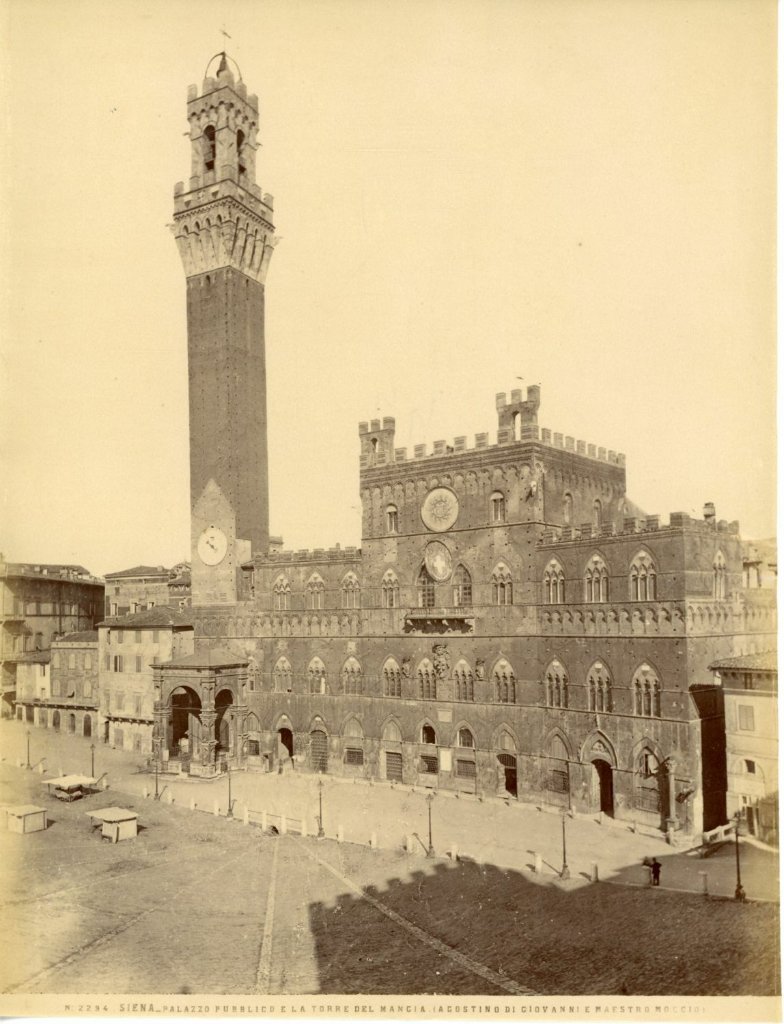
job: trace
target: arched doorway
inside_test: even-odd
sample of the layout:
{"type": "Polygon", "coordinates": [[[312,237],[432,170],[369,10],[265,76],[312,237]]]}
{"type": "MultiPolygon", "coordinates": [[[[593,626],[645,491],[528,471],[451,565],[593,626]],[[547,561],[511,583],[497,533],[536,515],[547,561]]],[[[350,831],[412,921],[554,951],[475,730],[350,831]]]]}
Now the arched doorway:
{"type": "Polygon", "coordinates": [[[54,710],[52,718],[52,727],[55,731],[59,731],[60,727],[60,713],[58,710],[54,710]]]}
{"type": "Polygon", "coordinates": [[[175,752],[184,751],[193,752],[196,748],[196,741],[199,733],[198,724],[200,722],[201,702],[197,693],[189,687],[179,687],[171,693],[170,739],[166,747],[175,752]]]}
{"type": "Polygon", "coordinates": [[[76,732],[76,718],[74,713],[70,713],[68,717],[68,732],[72,734],[76,732]]]}
{"type": "Polygon", "coordinates": [[[283,748],[288,755],[289,758],[293,758],[294,748],[293,731],[287,727],[281,727],[277,732],[279,746],[283,748]]]}
{"type": "Polygon", "coordinates": [[[85,714],[83,722],[83,737],[90,738],[92,734],[92,728],[91,717],[89,714],[85,714]]]}
{"type": "Polygon", "coordinates": [[[328,740],[326,732],[319,728],[314,728],[310,734],[310,750],[311,766],[313,770],[319,773],[326,773],[328,765],[328,740]]]}
{"type": "Polygon", "coordinates": [[[508,753],[499,753],[497,756],[500,767],[503,771],[504,783],[504,792],[510,796],[517,797],[518,793],[517,786],[517,761],[515,755],[508,753]]]}
{"type": "Polygon", "coordinates": [[[598,804],[599,810],[609,817],[614,817],[613,771],[611,766],[606,760],[596,758],[592,762],[594,769],[593,787],[595,795],[594,805],[598,804]]]}

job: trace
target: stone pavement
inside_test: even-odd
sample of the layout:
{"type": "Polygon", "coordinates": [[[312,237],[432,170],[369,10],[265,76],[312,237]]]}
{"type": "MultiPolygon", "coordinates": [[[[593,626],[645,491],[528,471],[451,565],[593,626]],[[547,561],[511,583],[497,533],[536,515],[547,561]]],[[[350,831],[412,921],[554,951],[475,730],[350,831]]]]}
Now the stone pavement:
{"type": "MultiPolygon", "coordinates": [[[[455,846],[461,858],[527,872],[537,881],[552,879],[560,872],[563,859],[561,815],[552,810],[498,799],[479,800],[441,791],[432,802],[432,831],[435,853],[444,856],[455,846]],[[533,875],[537,853],[541,858],[541,874],[533,875]]],[[[597,863],[600,878],[636,885],[648,884],[648,873],[643,858],[656,856],[663,864],[662,887],[702,892],[704,870],[710,895],[733,895],[735,888],[734,850],[728,845],[708,859],[668,846],[661,834],[650,830],[634,832],[629,824],[601,817],[577,816],[566,821],[567,859],[571,872],[570,887],[588,884],[597,863]]],[[[416,834],[413,857],[424,857],[428,841],[428,806],[424,791],[382,783],[371,784],[323,776],[322,799],[324,834],[336,838],[340,826],[346,841],[369,846],[373,835],[380,848],[402,851],[408,835],[416,834]]],[[[231,774],[233,813],[241,819],[244,809],[267,812],[267,823],[280,826],[280,816],[288,818],[290,830],[299,830],[303,818],[309,835],[317,834],[319,805],[318,777],[305,773],[259,774],[241,772],[231,774]]],[[[31,727],[31,761],[45,751],[50,771],[88,771],[90,767],[90,740],[31,727]]],[[[216,802],[222,816],[228,809],[228,779],[224,776],[210,782],[165,774],[158,778],[163,802],[173,798],[175,806],[189,808],[192,800],[201,811],[212,812],[216,802]]],[[[96,774],[107,771],[110,785],[141,797],[143,790],[154,792],[154,777],[138,770],[144,761],[141,755],[112,749],[96,742],[96,774]]],[[[744,887],[749,898],[779,899],[778,856],[742,841],[742,871],[744,887]]],[[[4,721],[0,730],[1,755],[7,760],[26,756],[24,724],[4,721]]]]}

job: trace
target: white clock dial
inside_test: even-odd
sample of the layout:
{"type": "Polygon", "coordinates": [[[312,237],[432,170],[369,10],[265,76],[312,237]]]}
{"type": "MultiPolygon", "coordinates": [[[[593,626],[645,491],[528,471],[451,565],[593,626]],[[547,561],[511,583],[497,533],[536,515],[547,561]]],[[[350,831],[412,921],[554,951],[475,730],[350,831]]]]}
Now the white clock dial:
{"type": "Polygon", "coordinates": [[[198,555],[204,564],[212,566],[219,564],[225,557],[228,546],[228,541],[226,535],[220,528],[210,525],[200,535],[197,546],[198,555]]]}

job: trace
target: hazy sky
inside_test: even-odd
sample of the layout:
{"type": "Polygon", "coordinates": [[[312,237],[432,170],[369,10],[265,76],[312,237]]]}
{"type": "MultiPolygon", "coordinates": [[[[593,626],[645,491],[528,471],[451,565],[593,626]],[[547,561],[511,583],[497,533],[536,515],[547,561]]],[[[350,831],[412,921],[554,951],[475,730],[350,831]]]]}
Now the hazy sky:
{"type": "Polygon", "coordinates": [[[393,414],[398,447],[496,429],[494,393],[541,383],[540,425],[627,453],[627,492],[646,512],[695,511],[713,499],[720,518],[740,519],[744,536],[771,536],[775,530],[774,169],[775,5],[764,0],[393,0],[201,2],[197,0],[3,0],[5,100],[3,284],[2,551],[11,560],[78,561],[98,573],[189,558],[188,418],[184,275],[171,233],[173,185],[190,174],[185,95],[230,32],[227,48],[262,106],[258,182],[274,196],[278,244],[266,282],[271,529],[293,548],[360,543],[357,421],[393,414]]]}

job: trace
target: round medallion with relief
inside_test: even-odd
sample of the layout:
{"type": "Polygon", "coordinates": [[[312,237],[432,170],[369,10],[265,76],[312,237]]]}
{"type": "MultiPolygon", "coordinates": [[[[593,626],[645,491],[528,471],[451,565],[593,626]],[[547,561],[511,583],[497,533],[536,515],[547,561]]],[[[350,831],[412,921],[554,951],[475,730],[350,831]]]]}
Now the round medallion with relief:
{"type": "Polygon", "coordinates": [[[432,578],[437,582],[444,582],[452,576],[452,559],[448,548],[441,542],[432,541],[428,544],[425,550],[425,567],[432,578]]]}
{"type": "Polygon", "coordinates": [[[421,510],[421,517],[426,527],[433,532],[443,532],[450,529],[456,522],[459,510],[458,500],[454,492],[445,487],[437,487],[430,491],[424,500],[421,510]]]}

